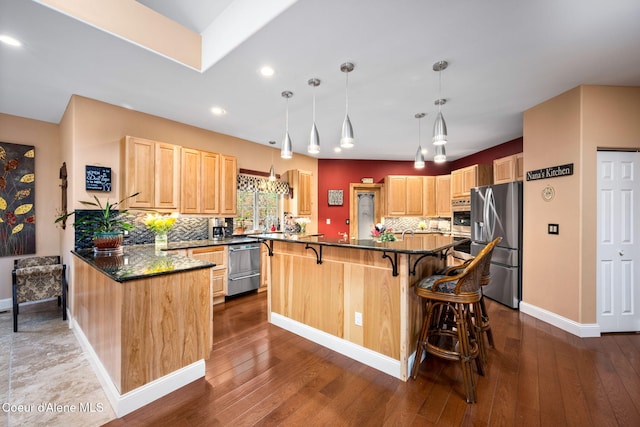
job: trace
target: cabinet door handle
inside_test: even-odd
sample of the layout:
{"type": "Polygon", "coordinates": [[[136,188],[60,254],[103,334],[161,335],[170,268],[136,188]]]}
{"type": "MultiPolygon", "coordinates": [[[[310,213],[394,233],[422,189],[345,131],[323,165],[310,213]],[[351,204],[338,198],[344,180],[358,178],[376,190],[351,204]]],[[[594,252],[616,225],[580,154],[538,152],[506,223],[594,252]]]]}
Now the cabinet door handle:
{"type": "Polygon", "coordinates": [[[623,250],[619,250],[619,254],[620,256],[624,256],[624,251],[623,250]]]}

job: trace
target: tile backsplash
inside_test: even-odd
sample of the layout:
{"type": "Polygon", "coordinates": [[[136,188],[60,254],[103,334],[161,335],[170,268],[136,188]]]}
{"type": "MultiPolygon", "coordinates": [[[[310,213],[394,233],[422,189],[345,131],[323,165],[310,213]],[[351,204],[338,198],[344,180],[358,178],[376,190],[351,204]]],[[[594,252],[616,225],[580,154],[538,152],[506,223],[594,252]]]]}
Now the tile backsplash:
{"type": "MultiPolygon", "coordinates": [[[[168,233],[168,241],[172,242],[192,240],[203,240],[208,239],[208,217],[179,217],[173,227],[168,233]]],[[[147,229],[143,222],[146,213],[130,213],[127,214],[127,220],[131,223],[135,225],[135,229],[130,231],[123,243],[124,245],[147,244],[155,243],[155,233],[147,229]]],[[[76,230],[75,235],[76,249],[89,248],[93,246],[91,236],[84,236],[76,230]]],[[[77,210],[75,215],[79,216],[96,214],[96,210],[77,210]]],[[[233,229],[233,218],[225,218],[228,225],[226,230],[229,234],[233,229]]]]}
{"type": "Polygon", "coordinates": [[[420,226],[418,226],[421,221],[425,222],[428,230],[436,231],[434,230],[449,232],[451,228],[450,225],[450,219],[448,218],[415,217],[383,217],[383,223],[387,228],[391,228],[396,231],[411,230],[418,230],[420,226]]]}

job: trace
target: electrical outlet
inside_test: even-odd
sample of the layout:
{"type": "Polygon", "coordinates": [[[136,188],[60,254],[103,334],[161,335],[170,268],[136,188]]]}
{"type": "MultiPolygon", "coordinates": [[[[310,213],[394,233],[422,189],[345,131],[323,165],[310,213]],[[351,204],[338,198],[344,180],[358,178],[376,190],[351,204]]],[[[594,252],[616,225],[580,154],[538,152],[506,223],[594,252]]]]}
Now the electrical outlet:
{"type": "Polygon", "coordinates": [[[326,224],[331,224],[331,219],[330,218],[326,218],[326,224]]]}
{"type": "Polygon", "coordinates": [[[362,313],[360,312],[355,312],[355,324],[358,326],[362,326],[362,313]]]}
{"type": "Polygon", "coordinates": [[[345,222],[348,226],[350,223],[350,219],[346,219],[345,222]]]}

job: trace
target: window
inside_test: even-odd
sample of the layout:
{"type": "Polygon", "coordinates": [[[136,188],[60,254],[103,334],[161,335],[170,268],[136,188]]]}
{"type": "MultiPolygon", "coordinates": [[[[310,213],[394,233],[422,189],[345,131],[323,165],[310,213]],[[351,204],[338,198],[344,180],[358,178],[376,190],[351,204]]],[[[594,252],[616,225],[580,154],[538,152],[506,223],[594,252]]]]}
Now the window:
{"type": "Polygon", "coordinates": [[[280,195],[273,193],[269,193],[242,191],[238,191],[237,196],[237,208],[238,216],[234,225],[236,227],[242,227],[246,230],[262,229],[271,229],[272,227],[279,228],[279,203],[280,195]]]}

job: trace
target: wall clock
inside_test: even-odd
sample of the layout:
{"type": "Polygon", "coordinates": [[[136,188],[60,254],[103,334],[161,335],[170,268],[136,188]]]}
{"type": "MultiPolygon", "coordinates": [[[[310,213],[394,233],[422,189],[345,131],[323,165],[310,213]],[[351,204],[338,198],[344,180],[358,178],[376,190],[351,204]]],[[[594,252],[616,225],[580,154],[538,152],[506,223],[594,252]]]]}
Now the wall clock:
{"type": "Polygon", "coordinates": [[[541,193],[543,200],[547,201],[547,202],[552,200],[553,199],[555,195],[555,191],[553,187],[549,185],[547,185],[542,191],[541,193]]]}

